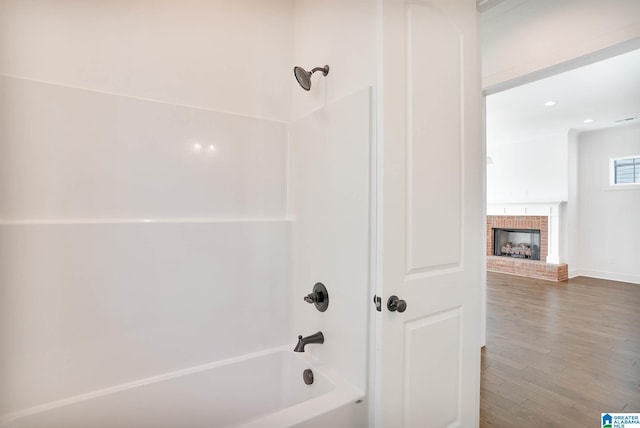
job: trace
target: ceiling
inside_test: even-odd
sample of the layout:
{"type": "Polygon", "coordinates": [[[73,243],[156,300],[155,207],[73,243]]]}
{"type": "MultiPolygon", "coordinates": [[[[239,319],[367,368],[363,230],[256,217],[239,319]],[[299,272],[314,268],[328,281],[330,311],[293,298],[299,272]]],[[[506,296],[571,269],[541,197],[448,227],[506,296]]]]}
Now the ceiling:
{"type": "Polygon", "coordinates": [[[619,120],[633,117],[638,118],[632,123],[640,123],[640,49],[595,63],[488,96],[486,100],[487,145],[505,144],[521,141],[530,141],[561,133],[566,133],[571,129],[584,131],[614,126],[629,122],[615,122],[619,120]],[[544,106],[547,101],[557,101],[554,106],[544,106]],[[588,119],[594,120],[590,123],[583,123],[588,119]]]}

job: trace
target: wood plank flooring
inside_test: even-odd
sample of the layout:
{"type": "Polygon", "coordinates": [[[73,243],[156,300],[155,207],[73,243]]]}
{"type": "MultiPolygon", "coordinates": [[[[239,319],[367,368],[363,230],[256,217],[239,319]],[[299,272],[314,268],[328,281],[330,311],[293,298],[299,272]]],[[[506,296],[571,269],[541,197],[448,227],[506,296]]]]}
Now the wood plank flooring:
{"type": "Polygon", "coordinates": [[[487,342],[482,354],[481,402],[480,427],[598,427],[601,412],[640,412],[640,285],[581,277],[558,283],[494,273],[487,273],[487,342]]]}

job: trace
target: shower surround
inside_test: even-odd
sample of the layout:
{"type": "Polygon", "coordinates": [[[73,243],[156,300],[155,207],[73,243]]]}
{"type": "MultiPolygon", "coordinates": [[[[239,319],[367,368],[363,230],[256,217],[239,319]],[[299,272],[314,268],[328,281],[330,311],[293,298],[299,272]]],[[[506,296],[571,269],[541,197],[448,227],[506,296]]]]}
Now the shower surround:
{"type": "MultiPolygon", "coordinates": [[[[325,2],[229,0],[170,2],[135,0],[125,2],[92,2],[81,8],[72,0],[32,3],[9,0],[0,2],[0,22],[6,35],[0,72],[0,130],[0,306],[0,342],[7,351],[0,356],[0,421],[68,404],[139,382],[278,349],[293,349],[297,335],[322,330],[327,342],[304,354],[335,376],[333,385],[351,385],[326,394],[314,412],[328,414],[336,407],[342,419],[332,425],[367,426],[366,378],[368,342],[367,313],[369,274],[371,99],[370,88],[375,73],[334,73],[316,80],[308,93],[298,88],[292,73],[293,64],[330,64],[344,70],[374,70],[375,3],[325,2]],[[322,315],[302,300],[317,281],[325,283],[331,292],[331,307],[322,315]],[[331,17],[332,27],[317,25],[331,17]]],[[[298,418],[275,423],[279,428],[303,420],[298,418]]]]}
{"type": "Polygon", "coordinates": [[[4,135],[0,151],[3,164],[0,183],[0,284],[2,288],[0,338],[3,348],[1,371],[0,415],[124,383],[280,345],[290,340],[290,222],[285,218],[287,127],[281,123],[7,77],[0,77],[3,97],[13,108],[1,110],[4,135]]]}

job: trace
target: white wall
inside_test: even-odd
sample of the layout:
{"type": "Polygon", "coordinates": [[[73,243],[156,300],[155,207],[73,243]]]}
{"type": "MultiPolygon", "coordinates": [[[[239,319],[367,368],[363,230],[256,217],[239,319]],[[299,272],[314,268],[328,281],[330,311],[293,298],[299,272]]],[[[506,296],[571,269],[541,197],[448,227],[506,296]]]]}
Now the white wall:
{"type": "Polygon", "coordinates": [[[538,0],[534,1],[520,0],[508,0],[482,14],[481,35],[483,88],[488,89],[558,65],[584,56],[597,55],[599,51],[616,45],[640,42],[640,3],[636,0],[538,0]]]}
{"type": "Polygon", "coordinates": [[[216,110],[283,121],[288,121],[290,115],[292,31],[292,0],[188,0],[177,2],[170,0],[133,0],[127,1],[73,0],[47,1],[0,0],[0,73],[53,83],[216,110]]]}
{"type": "Polygon", "coordinates": [[[195,1],[178,2],[141,0],[114,2],[65,0],[28,2],[0,0],[0,271],[0,414],[49,401],[290,342],[290,228],[286,216],[287,130],[291,104],[292,4],[290,0],[195,1]]]}
{"type": "Polygon", "coordinates": [[[580,222],[578,182],[579,178],[578,173],[579,169],[578,160],[578,140],[579,132],[573,129],[568,132],[568,200],[563,218],[565,223],[562,226],[563,234],[562,238],[566,246],[564,254],[567,254],[567,261],[569,268],[569,278],[575,277],[578,273],[580,241],[580,222]]]}
{"type": "Polygon", "coordinates": [[[612,189],[609,185],[609,162],[611,158],[640,154],[640,125],[635,124],[582,133],[578,135],[578,163],[579,235],[578,269],[582,275],[631,282],[640,283],[640,252],[637,247],[640,240],[640,223],[637,216],[640,211],[640,187],[636,186],[626,190],[612,189]]]}
{"type": "Polygon", "coordinates": [[[294,80],[292,84],[292,116],[294,120],[305,116],[317,109],[365,87],[374,85],[376,73],[376,2],[372,0],[295,0],[294,5],[294,63],[308,70],[316,66],[330,65],[330,73],[324,78],[319,72],[312,76],[312,87],[309,92],[303,91],[294,80]]]}
{"type": "Polygon", "coordinates": [[[508,203],[564,201],[568,198],[567,143],[567,133],[560,133],[533,140],[514,141],[506,142],[496,141],[487,134],[487,156],[491,158],[492,163],[487,165],[487,203],[508,203]]]}

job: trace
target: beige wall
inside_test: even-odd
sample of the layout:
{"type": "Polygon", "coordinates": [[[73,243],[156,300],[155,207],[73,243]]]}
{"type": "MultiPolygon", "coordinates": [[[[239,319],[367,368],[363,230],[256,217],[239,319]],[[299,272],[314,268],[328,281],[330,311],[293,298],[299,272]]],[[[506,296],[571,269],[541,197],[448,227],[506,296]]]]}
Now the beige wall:
{"type": "MultiPolygon", "coordinates": [[[[519,0],[507,0],[482,14],[481,21],[482,71],[484,90],[498,88],[513,80],[557,66],[584,56],[597,56],[599,51],[621,44],[631,44],[640,46],[640,2],[636,0],[537,0],[533,1],[519,0]]],[[[628,47],[621,50],[632,50],[628,47]]]]}
{"type": "Polygon", "coordinates": [[[288,122],[290,115],[290,103],[292,48],[292,0],[187,0],[178,2],[170,0],[72,0],[46,1],[0,0],[0,73],[8,75],[94,90],[204,108],[219,111],[288,122]]]}

